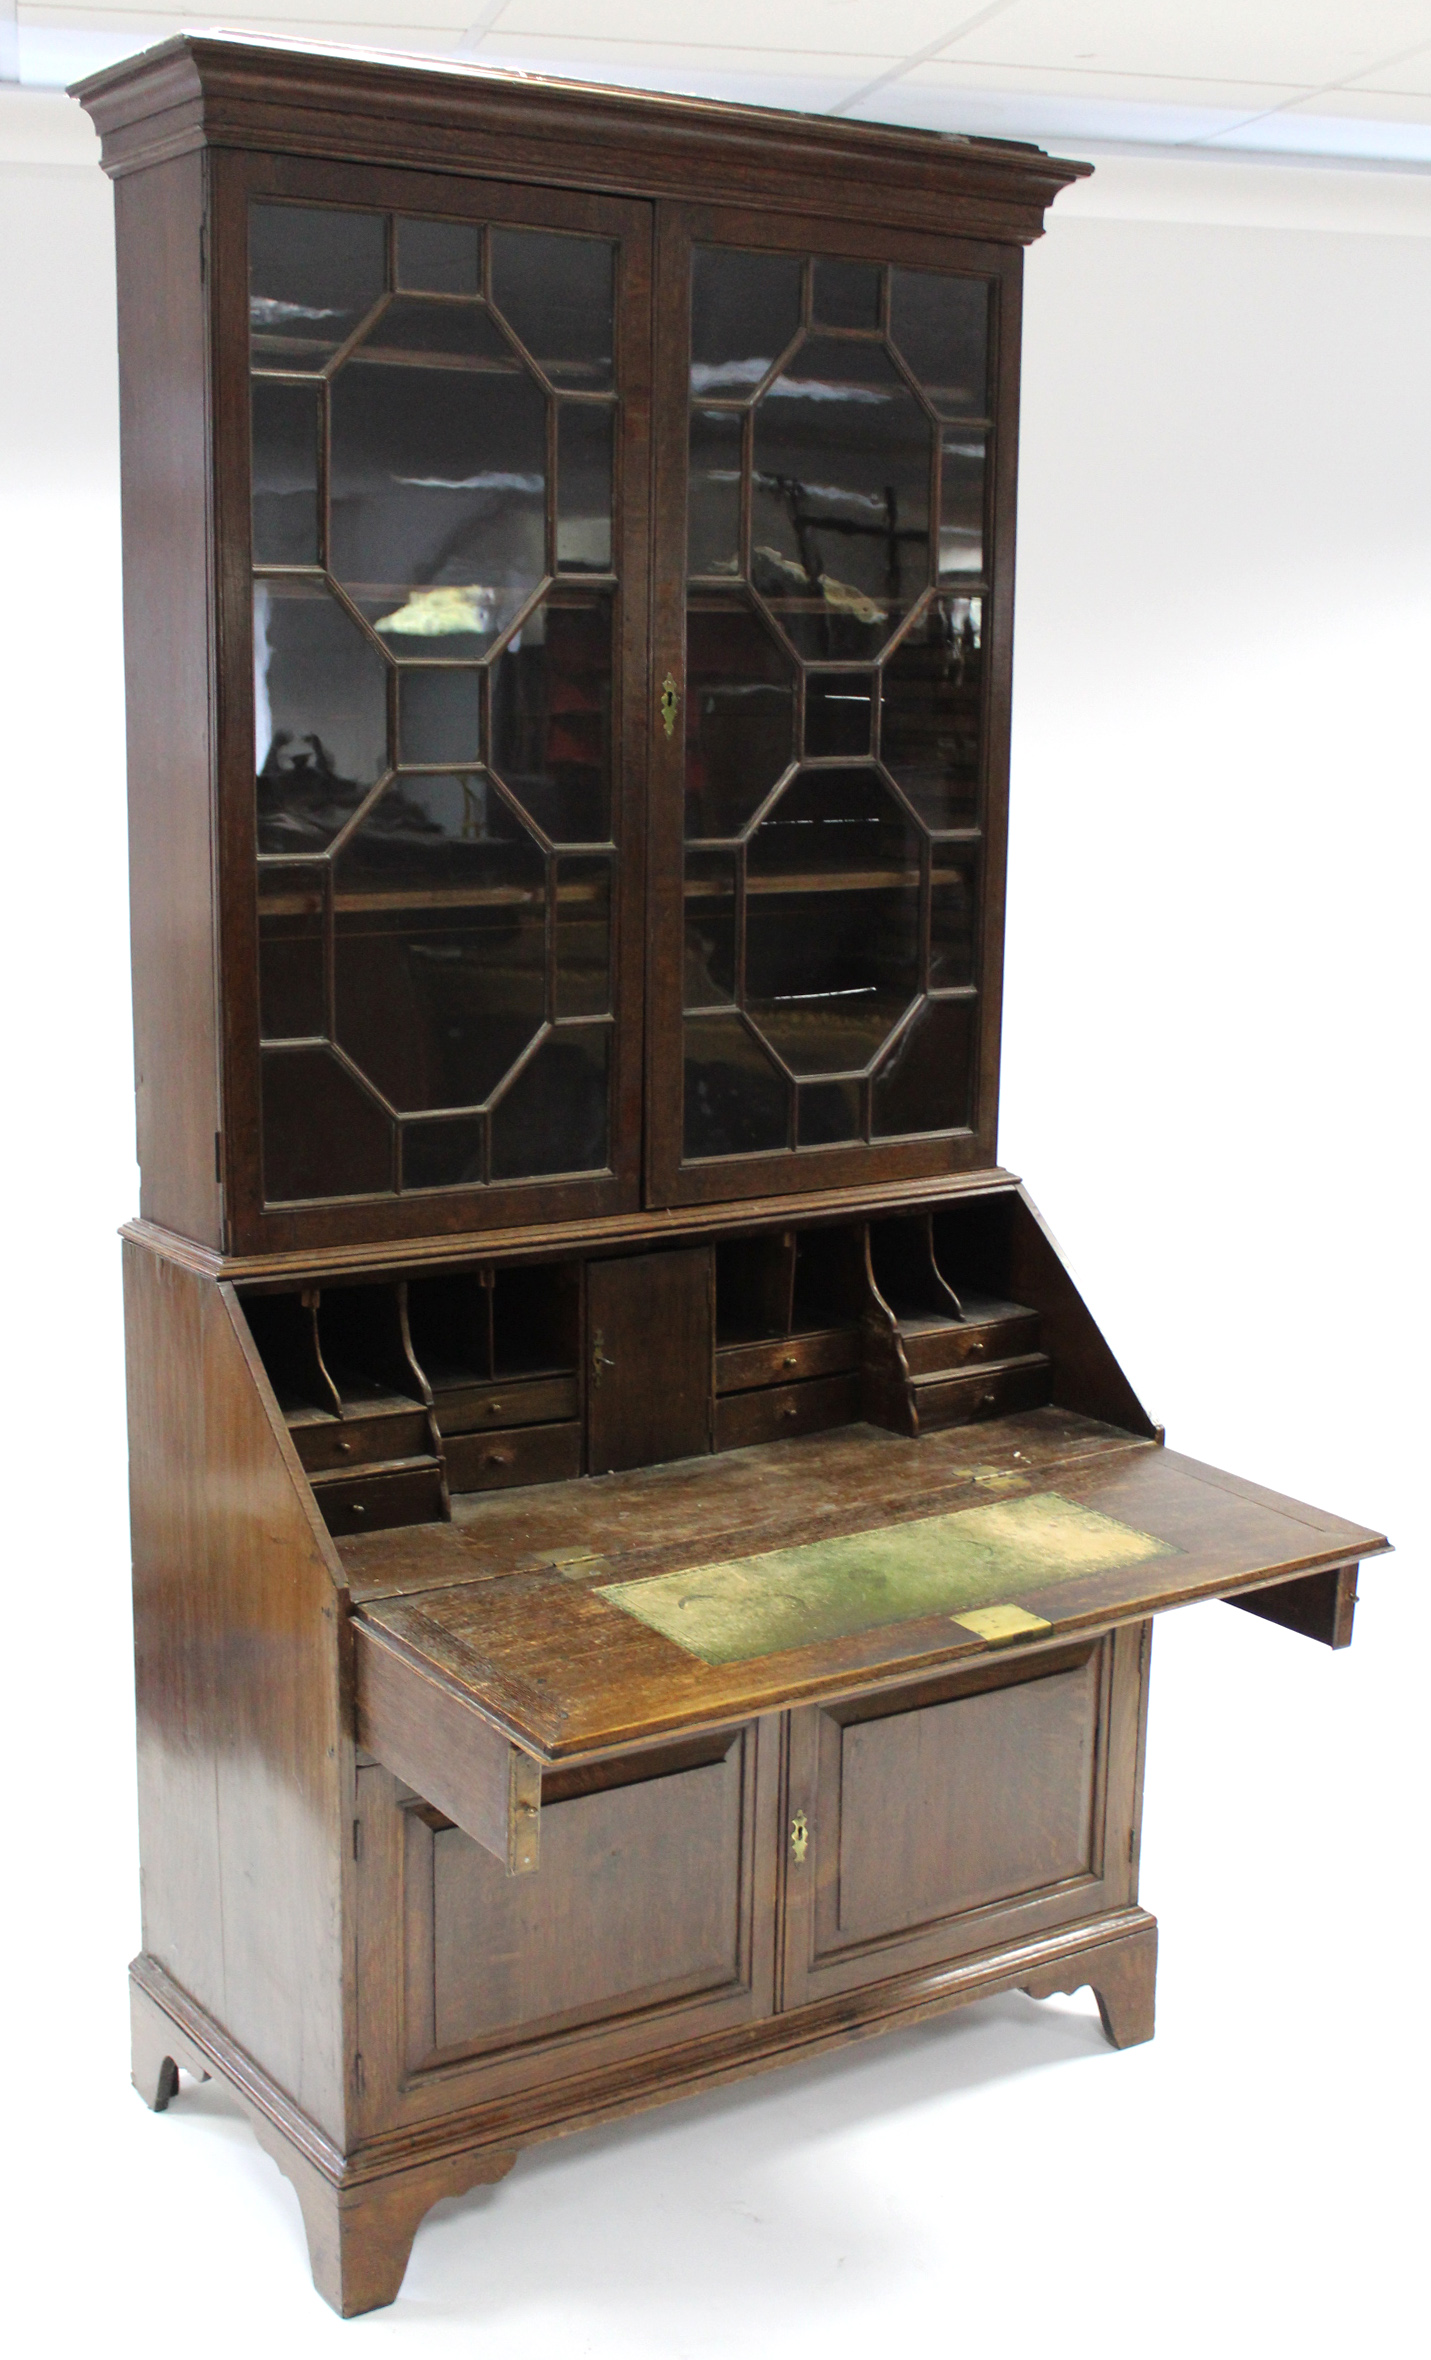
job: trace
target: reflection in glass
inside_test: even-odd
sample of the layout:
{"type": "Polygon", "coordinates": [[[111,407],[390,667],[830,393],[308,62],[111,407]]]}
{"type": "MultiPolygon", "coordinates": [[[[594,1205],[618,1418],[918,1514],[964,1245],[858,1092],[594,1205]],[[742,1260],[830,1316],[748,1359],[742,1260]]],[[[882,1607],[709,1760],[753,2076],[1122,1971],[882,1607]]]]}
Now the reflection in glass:
{"type": "Polygon", "coordinates": [[[485,1100],[536,1033],[545,1014],[546,858],[488,779],[476,773],[433,777],[406,775],[391,782],[335,859],[335,1037],[389,1103],[402,1112],[475,1106],[485,1100]]]}
{"type": "Polygon", "coordinates": [[[251,343],[254,366],[317,371],[333,356],[382,293],[385,282],[385,220],[379,215],[254,203],[249,218],[251,343]]]}
{"type": "Polygon", "coordinates": [[[928,825],[937,831],[971,826],[977,823],[981,756],[982,673],[981,659],[982,599],[975,597],[944,597],[933,601],[885,665],[881,730],[881,756],[928,825]]]}
{"type": "Polygon", "coordinates": [[[687,572],[696,576],[734,574],[740,571],[740,527],[743,419],[741,412],[697,407],[691,411],[688,492],[689,527],[687,572]]]}
{"type": "Polygon", "coordinates": [[[685,870],[684,1007],[694,1009],[730,1004],[734,1000],[736,963],[736,856],[732,852],[687,852],[685,870]]]}
{"type": "Polygon", "coordinates": [[[492,764],[530,816],[554,843],[606,843],[611,834],[612,606],[609,593],[571,589],[548,597],[506,646],[492,668],[492,764]]]}
{"type": "Polygon", "coordinates": [[[331,530],[333,570],[397,655],[453,659],[479,657],[511,622],[541,579],[545,568],[546,400],[533,378],[508,354],[481,369],[387,365],[358,356],[340,370],[331,391],[331,530]]]}
{"type": "Polygon", "coordinates": [[[939,548],[939,575],[941,582],[966,575],[981,575],[984,569],[984,498],[985,444],[983,436],[948,430],[943,435],[939,548]]]}
{"type": "Polygon", "coordinates": [[[316,565],[320,559],[318,505],[319,387],[256,377],[252,384],[252,498],[254,563],[278,565],[316,565]]]}
{"type": "Polygon", "coordinates": [[[519,366],[508,343],[485,306],[479,303],[432,300],[419,295],[399,295],[392,299],[358,345],[356,354],[365,360],[405,361],[415,358],[441,357],[473,368],[509,373],[519,366]]]}
{"type": "Polygon", "coordinates": [[[409,1191],[482,1182],[483,1134],[486,1118],[480,1115],[462,1115],[425,1121],[406,1122],[400,1127],[401,1187],[409,1191]]]}
{"type": "Polygon", "coordinates": [[[492,298],[517,335],[556,387],[584,391],[605,391],[613,384],[614,326],[614,250],[608,242],[585,237],[527,230],[494,229],[491,234],[492,298]]]}
{"type": "Polygon", "coordinates": [[[871,753],[873,721],[876,701],[875,676],[870,672],[811,673],[806,678],[805,748],[807,756],[867,756],[871,753]]]}
{"type": "Polygon", "coordinates": [[[400,760],[407,764],[470,766],[481,759],[481,674],[475,668],[403,667],[398,674],[400,760]]]}
{"type": "Polygon", "coordinates": [[[874,1080],[872,1132],[876,1138],[969,1127],[971,1117],[976,1000],[969,998],[926,1000],[895,1044],[874,1080]]]}
{"type": "Polygon", "coordinates": [[[611,929],[612,875],[609,857],[567,857],[556,861],[555,1017],[600,1016],[611,1011],[611,929]]]}
{"type": "Polygon", "coordinates": [[[769,630],[740,598],[715,593],[693,598],[688,608],[686,692],[686,838],[729,837],[746,825],[789,764],[794,754],[794,667],[769,630]]]}
{"type": "Polygon", "coordinates": [[[262,1039],[275,1041],[319,1037],[327,1035],[325,933],[326,865],[285,865],[259,868],[259,948],[260,1032],[262,1039]]]}
{"type": "Polygon", "coordinates": [[[750,393],[791,342],[800,325],[803,266],[796,257],[697,247],[692,257],[691,388],[693,396],[719,395],[726,399],[750,393]]]}
{"type": "Polygon", "coordinates": [[[609,406],[570,402],[557,405],[558,440],[556,554],[558,568],[564,571],[603,573],[612,571],[612,451],[614,412],[609,406]]]}
{"type": "Polygon", "coordinates": [[[472,224],[446,221],[400,218],[396,225],[397,283],[403,289],[458,295],[475,295],[481,291],[481,228],[472,224]]]}
{"type": "Polygon", "coordinates": [[[879,329],[883,272],[878,264],[821,257],[814,263],[813,286],[813,318],[819,326],[834,328],[873,330],[879,329]]]}
{"type": "Polygon", "coordinates": [[[951,418],[987,415],[987,357],[990,284],[986,281],[896,268],[891,271],[891,335],[939,416],[951,418]]]}
{"type": "Polygon", "coordinates": [[[254,597],[254,656],[258,850],[266,855],[321,850],[350,816],[387,765],[387,669],[381,654],[343,607],[318,583],[288,579],[256,582],[254,597]]]}
{"type": "Polygon", "coordinates": [[[684,1153],[688,1159],[781,1150],[789,1145],[790,1085],[760,1049],[738,1016],[689,1017],[685,1024],[685,1090],[684,1153]]]}
{"type": "Polygon", "coordinates": [[[853,1080],[801,1083],[797,1093],[797,1146],[804,1147],[852,1142],[862,1137],[861,1084],[853,1080]]]}
{"type": "Polygon", "coordinates": [[[609,1027],[600,1025],[560,1026],[549,1034],[500,1099],[490,1116],[492,1175],[495,1180],[602,1170],[608,1166],[609,1027]]]}
{"type": "Polygon", "coordinates": [[[761,1032],[794,1073],[811,1076],[856,1071],[868,1062],[907,1008],[919,985],[920,848],[916,830],[876,772],[872,771],[804,771],[792,781],[750,839],[747,855],[746,1006],[761,1032]]]}
{"type": "Polygon", "coordinates": [[[262,1147],[264,1199],[269,1203],[389,1191],[392,1185],[392,1127],[388,1118],[328,1048],[285,1049],[262,1052],[262,1147]]]}
{"type": "Polygon", "coordinates": [[[879,344],[814,338],[806,341],[757,406],[753,462],[752,569],[754,582],[803,656],[824,660],[877,655],[929,578],[929,510],[931,431],[926,414],[879,344]]]}
{"type": "Polygon", "coordinates": [[[932,850],[929,986],[935,990],[970,986],[974,983],[977,909],[978,852],[976,846],[935,844],[932,850]]]}

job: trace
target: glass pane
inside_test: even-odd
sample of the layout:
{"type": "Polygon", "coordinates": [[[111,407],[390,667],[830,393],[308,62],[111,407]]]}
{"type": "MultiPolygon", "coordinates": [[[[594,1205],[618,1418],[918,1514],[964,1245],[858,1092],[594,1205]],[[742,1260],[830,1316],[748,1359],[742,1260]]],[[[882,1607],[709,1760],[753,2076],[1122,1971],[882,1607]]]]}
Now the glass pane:
{"type": "Polygon", "coordinates": [[[478,294],[481,289],[481,229],[475,225],[442,221],[400,218],[397,223],[397,282],[401,288],[451,294],[478,294]]]}
{"type": "MultiPolygon", "coordinates": [[[[486,1117],[465,1115],[431,1121],[405,1122],[400,1128],[401,1186],[408,1191],[466,1184],[475,1185],[483,1180],[483,1135],[486,1117]]],[[[428,1362],[428,1375],[435,1374],[428,1362]]]]}
{"type": "Polygon", "coordinates": [[[684,1006],[690,1010],[733,1003],[735,992],[736,956],[736,854],[720,852],[687,853],[684,892],[685,926],[684,1006]]]}
{"type": "Polygon", "coordinates": [[[609,858],[563,858],[556,863],[556,1013],[557,1018],[607,1014],[611,1004],[610,972],[612,872],[609,858]]]}
{"type": "Polygon", "coordinates": [[[879,329],[883,271],[878,264],[823,258],[814,264],[813,315],[816,323],[825,327],[875,330],[879,329]]]}
{"type": "Polygon", "coordinates": [[[944,831],[977,823],[981,761],[982,670],[981,663],[982,599],[948,596],[934,601],[885,665],[881,733],[881,756],[930,828],[944,831]]]}
{"type": "Polygon", "coordinates": [[[614,327],[614,253],[610,243],[590,238],[526,230],[494,229],[491,234],[492,298],[518,336],[555,385],[590,391],[607,390],[613,383],[614,327]]]}
{"type": "Polygon", "coordinates": [[[862,1085],[854,1081],[802,1083],[797,1094],[797,1145],[804,1147],[857,1141],[862,1136],[861,1097],[862,1085]]]}
{"type": "Polygon", "coordinates": [[[470,766],[481,758],[481,673],[472,669],[414,667],[399,671],[399,753],[404,763],[470,766]]]}
{"type": "Polygon", "coordinates": [[[545,573],[546,400],[536,382],[504,347],[479,368],[398,366],[358,357],[339,370],[331,394],[331,559],[333,570],[397,656],[457,659],[479,657],[514,619],[545,573]]]}
{"type": "Polygon", "coordinates": [[[805,772],[794,779],[750,839],[747,855],[746,1008],[763,1035],[795,1074],[813,1076],[857,1071],[868,1063],[910,1004],[919,987],[920,848],[917,832],[883,780],[872,770],[805,772]]]}
{"type": "Polygon", "coordinates": [[[505,647],[492,670],[492,764],[535,822],[557,843],[608,842],[611,833],[612,603],[608,593],[570,591],[548,599],[505,647]]]}
{"type": "Polygon", "coordinates": [[[978,850],[972,845],[951,846],[935,843],[932,854],[930,957],[928,982],[931,989],[964,987],[975,982],[976,925],[978,910],[978,850]]]}
{"type": "Polygon", "coordinates": [[[740,412],[697,408],[691,412],[688,490],[688,572],[693,575],[736,574],[740,569],[740,524],[743,418],[740,412]]]}
{"type": "Polygon", "coordinates": [[[946,431],[943,438],[939,551],[939,574],[941,582],[961,575],[981,575],[984,568],[984,503],[985,441],[982,435],[946,431]]]}
{"type": "Polygon", "coordinates": [[[401,1112],[475,1106],[484,1101],[534,1037],[545,1016],[546,858],[491,782],[480,774],[394,779],[335,860],[335,1035],[340,1045],[388,1101],[401,1112]]]}
{"type": "Polygon", "coordinates": [[[930,421],[881,345],[814,338],[806,341],[756,408],[753,464],[752,577],[801,654],[818,660],[876,656],[929,579],[929,498],[932,450],[930,421]]]}
{"type": "Polygon", "coordinates": [[[254,365],[299,370],[319,370],[354,330],[385,286],[385,221],[378,215],[255,203],[250,210],[250,318],[254,365]]]}
{"type": "Polygon", "coordinates": [[[259,851],[271,854],[323,849],[387,767],[387,668],[379,650],[336,600],[317,583],[290,580],[255,583],[254,609],[255,731],[258,757],[257,822],[259,851]]]}
{"type": "Polygon", "coordinates": [[[252,484],[254,561],[258,564],[316,565],[320,561],[318,503],[319,387],[258,378],[252,384],[252,484]]]}
{"type": "Polygon", "coordinates": [[[884,1137],[968,1127],[971,1119],[976,1000],[972,998],[926,1001],[890,1053],[873,1086],[873,1136],[884,1137]]]}
{"type": "Polygon", "coordinates": [[[685,1025],[685,1099],[684,1152],[688,1159],[784,1149],[789,1143],[790,1085],[763,1053],[737,1016],[689,1018],[685,1025]]]}
{"type": "Polygon", "coordinates": [[[608,1166],[609,1027],[593,1026],[561,1027],[549,1034],[490,1115],[493,1180],[602,1170],[608,1166]]]}
{"type": "Polygon", "coordinates": [[[259,870],[259,957],[261,1037],[271,1040],[323,1037],[328,1034],[325,948],[326,866],[286,866],[259,870]]]}
{"type": "Polygon", "coordinates": [[[556,537],[557,565],[563,571],[610,572],[612,568],[612,451],[614,410],[590,404],[563,403],[558,406],[558,503],[556,537]]]}
{"type": "Polygon", "coordinates": [[[805,748],[808,756],[868,756],[872,749],[872,731],[875,702],[875,676],[868,672],[806,674],[805,748]]]}
{"type": "Polygon", "coordinates": [[[988,407],[987,370],[989,282],[895,268],[891,274],[891,335],[938,414],[945,417],[984,416],[988,407]]]}
{"type": "Polygon", "coordinates": [[[732,836],[745,826],[794,758],[795,666],[770,631],[743,600],[715,593],[693,598],[688,612],[686,687],[686,834],[688,838],[732,836]]]}
{"type": "Polygon", "coordinates": [[[484,304],[434,300],[418,295],[401,295],[394,297],[358,345],[356,353],[366,360],[404,361],[440,356],[458,365],[509,373],[519,366],[509,344],[484,304]]]}
{"type": "Polygon", "coordinates": [[[328,1049],[264,1050],[262,1060],[262,1113],[264,1197],[268,1204],[312,1198],[385,1192],[392,1186],[392,1127],[388,1117],[328,1049]]]}
{"type": "Polygon", "coordinates": [[[803,266],[798,258],[697,247],[692,258],[692,340],[691,386],[693,394],[736,394],[753,389],[799,331],[803,266]]]}

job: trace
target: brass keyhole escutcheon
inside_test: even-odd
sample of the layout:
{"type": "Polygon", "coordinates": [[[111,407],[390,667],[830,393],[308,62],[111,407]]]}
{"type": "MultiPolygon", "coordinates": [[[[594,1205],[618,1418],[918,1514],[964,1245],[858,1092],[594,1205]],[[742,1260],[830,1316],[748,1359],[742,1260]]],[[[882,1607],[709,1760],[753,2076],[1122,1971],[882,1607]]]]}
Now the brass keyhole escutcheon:
{"type": "Polygon", "coordinates": [[[666,736],[669,740],[674,735],[679,703],[677,685],[673,674],[668,671],[661,688],[660,708],[666,736]]]}
{"type": "Polygon", "coordinates": [[[794,1815],[791,1824],[790,1837],[792,1853],[796,1864],[804,1863],[808,1846],[809,1830],[806,1814],[801,1810],[794,1815]]]}

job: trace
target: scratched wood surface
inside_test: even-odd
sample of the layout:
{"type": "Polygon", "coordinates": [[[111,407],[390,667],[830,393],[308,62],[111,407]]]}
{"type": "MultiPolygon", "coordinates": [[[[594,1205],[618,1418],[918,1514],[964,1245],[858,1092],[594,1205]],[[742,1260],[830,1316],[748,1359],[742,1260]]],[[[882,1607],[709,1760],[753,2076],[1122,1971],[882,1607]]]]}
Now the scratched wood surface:
{"type": "Polygon", "coordinates": [[[990,1644],[940,1612],[895,1621],[732,1663],[705,1663],[601,1594],[630,1579],[737,1558],[792,1541],[1048,1491],[1166,1542],[1170,1553],[1052,1583],[1037,1574],[1009,1599],[1050,1626],[1034,1645],[1380,1552],[1382,1536],[1092,1422],[1048,1410],[915,1443],[860,1427],[752,1452],[743,1475],[738,1453],[560,1490],[591,1500],[582,1515],[544,1499],[501,1516],[469,1515],[460,1523],[368,1537],[342,1547],[355,1599],[366,1596],[362,1612],[402,1649],[469,1693],[520,1742],[547,1760],[644,1741],[671,1729],[723,1722],[988,1652],[990,1644]],[[382,1593],[384,1559],[400,1577],[382,1593]]]}

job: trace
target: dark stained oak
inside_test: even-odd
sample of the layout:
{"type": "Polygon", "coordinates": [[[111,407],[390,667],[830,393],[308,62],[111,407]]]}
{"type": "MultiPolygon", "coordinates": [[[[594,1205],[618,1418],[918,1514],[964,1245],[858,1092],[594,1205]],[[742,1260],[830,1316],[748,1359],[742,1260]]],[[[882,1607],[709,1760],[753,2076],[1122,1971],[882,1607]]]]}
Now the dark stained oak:
{"type": "Polygon", "coordinates": [[[315,2286],[345,2318],[394,2302],[423,2216],[437,2200],[504,2178],[522,2148],[993,1995],[1092,1989],[1113,2046],[1152,2037],[1158,1928],[1137,1899],[1152,1626],[1157,1613],[1216,1597],[1338,1649],[1350,1641],[1357,1567],[1383,1536],[1165,1450],[1021,1183],[997,1163],[1023,254],[1057,193],[1088,170],[1024,145],[208,35],[170,40],[80,85],[116,184],[139,1215],[124,1228],[144,1945],[131,1967],[133,2085],[182,2125],[182,2071],[229,2092],[301,2201],[315,2286]],[[873,511],[836,515],[800,453],[773,485],[801,554],[756,541],[758,419],[736,470],[740,532],[696,602],[743,579],[790,695],[748,772],[686,770],[689,404],[717,406],[729,455],[751,362],[691,344],[694,247],[740,251],[801,297],[757,368],[772,391],[818,323],[831,380],[888,332],[905,453],[871,415],[873,511]],[[403,502],[410,542],[367,520],[362,582],[338,558],[369,481],[403,502]],[[900,270],[944,275],[924,363],[899,326],[900,270]],[[595,592],[613,602],[611,669],[548,623],[595,592]],[[251,204],[292,209],[274,284],[250,287],[251,204]],[[260,1024],[308,1079],[265,1137],[260,1024]],[[522,325],[498,326],[504,238],[527,233],[522,325]],[[981,523],[945,438],[993,435],[981,523]],[[585,297],[577,238],[610,245],[612,293],[585,297]],[[355,382],[383,425],[334,439],[355,382]],[[315,668],[285,631],[302,607],[329,653],[315,668]],[[684,1009],[706,1025],[685,1113],[684,1009]],[[521,467],[486,452],[513,402],[521,467]],[[371,967],[340,957],[339,900],[371,967]],[[254,785],[265,698],[272,765],[254,785]]]}

